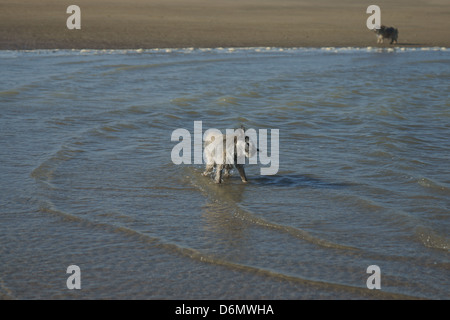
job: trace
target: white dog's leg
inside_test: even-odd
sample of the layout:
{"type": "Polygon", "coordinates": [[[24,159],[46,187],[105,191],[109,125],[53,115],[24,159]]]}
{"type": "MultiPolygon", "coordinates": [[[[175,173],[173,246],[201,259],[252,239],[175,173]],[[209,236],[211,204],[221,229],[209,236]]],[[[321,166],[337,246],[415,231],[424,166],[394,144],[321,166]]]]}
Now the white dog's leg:
{"type": "Polygon", "coordinates": [[[203,176],[205,176],[209,175],[212,171],[214,167],[214,164],[207,164],[204,173],[203,171],[203,176]]]}
{"type": "Polygon", "coordinates": [[[215,183],[216,183],[220,184],[222,179],[222,170],[224,166],[223,164],[217,164],[216,166],[216,170],[215,183]]]}
{"type": "Polygon", "coordinates": [[[238,171],[241,178],[242,182],[248,182],[247,177],[246,177],[243,165],[237,164],[236,163],[236,167],[238,171]]]}

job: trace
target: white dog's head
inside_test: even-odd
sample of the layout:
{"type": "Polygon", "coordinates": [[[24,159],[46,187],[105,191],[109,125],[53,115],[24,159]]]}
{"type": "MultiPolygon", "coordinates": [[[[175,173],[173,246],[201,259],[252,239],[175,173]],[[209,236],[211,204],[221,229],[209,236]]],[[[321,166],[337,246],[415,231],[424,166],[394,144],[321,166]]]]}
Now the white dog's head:
{"type": "Polygon", "coordinates": [[[246,135],[244,130],[242,129],[237,129],[239,130],[235,130],[235,135],[234,140],[236,147],[236,152],[238,157],[244,157],[251,158],[256,154],[257,150],[257,149],[255,145],[248,135],[246,135]]]}

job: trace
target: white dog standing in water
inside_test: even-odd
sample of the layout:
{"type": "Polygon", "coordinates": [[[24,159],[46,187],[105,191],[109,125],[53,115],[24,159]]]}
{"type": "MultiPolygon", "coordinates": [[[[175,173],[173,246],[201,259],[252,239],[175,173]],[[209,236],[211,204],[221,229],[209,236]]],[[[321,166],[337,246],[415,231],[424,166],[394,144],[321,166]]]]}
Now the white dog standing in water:
{"type": "Polygon", "coordinates": [[[207,133],[205,136],[204,151],[204,155],[206,162],[206,168],[203,174],[205,176],[210,175],[215,167],[216,171],[214,182],[221,183],[223,175],[225,177],[229,176],[229,172],[234,166],[238,171],[242,181],[248,182],[244,169],[245,158],[250,158],[254,156],[258,150],[247,134],[246,136],[244,128],[241,128],[234,131],[234,133],[224,135],[220,133],[216,132],[207,133]]]}

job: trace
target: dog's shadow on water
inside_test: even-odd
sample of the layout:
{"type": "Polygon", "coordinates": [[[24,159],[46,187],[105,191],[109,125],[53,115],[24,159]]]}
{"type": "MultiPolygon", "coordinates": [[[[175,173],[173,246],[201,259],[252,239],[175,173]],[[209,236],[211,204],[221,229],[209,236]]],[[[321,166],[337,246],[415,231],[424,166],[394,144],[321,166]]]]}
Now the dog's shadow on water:
{"type": "MultiPolygon", "coordinates": [[[[238,177],[232,176],[228,178],[225,178],[221,184],[217,184],[210,180],[206,180],[208,186],[206,189],[212,199],[217,199],[239,203],[243,201],[244,192],[245,193],[253,188],[266,187],[276,189],[301,189],[305,188],[322,189],[341,189],[355,186],[355,183],[341,182],[330,182],[310,175],[294,174],[276,174],[278,175],[256,176],[249,178],[249,183],[242,183],[238,177]]],[[[202,178],[209,179],[205,177],[202,178]]]]}
{"type": "Polygon", "coordinates": [[[290,188],[306,188],[329,189],[339,189],[354,186],[354,183],[338,182],[331,182],[308,175],[294,174],[278,174],[280,175],[264,176],[258,176],[252,178],[251,182],[258,185],[269,186],[283,187],[290,188]]]}

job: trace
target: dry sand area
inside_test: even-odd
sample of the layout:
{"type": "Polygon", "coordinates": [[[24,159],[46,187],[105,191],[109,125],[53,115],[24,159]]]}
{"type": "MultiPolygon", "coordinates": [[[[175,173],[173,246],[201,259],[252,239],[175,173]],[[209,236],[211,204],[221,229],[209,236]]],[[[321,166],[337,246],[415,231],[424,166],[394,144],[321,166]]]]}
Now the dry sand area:
{"type": "MultiPolygon", "coordinates": [[[[394,1],[364,0],[121,0],[0,0],[0,49],[79,49],[150,48],[219,47],[321,47],[325,46],[344,47],[350,46],[355,47],[376,46],[376,39],[373,33],[366,28],[366,21],[370,15],[366,13],[367,6],[374,4],[381,8],[381,23],[399,28],[399,46],[429,46],[450,47],[450,2],[446,0],[398,0],[394,1]],[[66,26],[66,20],[71,15],[66,13],[67,6],[77,4],[81,9],[81,30],[69,30],[66,26]]],[[[381,46],[390,46],[387,42],[381,46]]]]}

